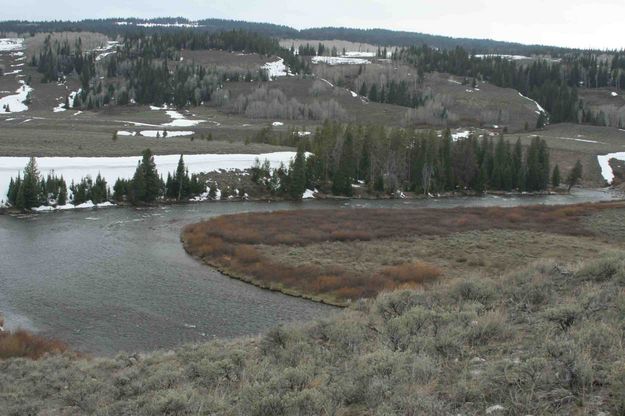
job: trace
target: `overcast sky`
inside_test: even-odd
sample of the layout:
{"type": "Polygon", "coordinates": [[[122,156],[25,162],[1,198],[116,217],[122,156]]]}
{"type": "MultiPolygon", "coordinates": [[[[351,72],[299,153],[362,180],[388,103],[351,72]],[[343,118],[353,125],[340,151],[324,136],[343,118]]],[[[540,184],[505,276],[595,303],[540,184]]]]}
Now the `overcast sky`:
{"type": "Polygon", "coordinates": [[[522,1],[492,0],[450,0],[446,1],[404,0],[321,0],[308,1],[276,0],[103,0],[0,0],[0,19],[38,20],[119,17],[145,17],[182,16],[190,19],[213,18],[237,19],[285,24],[299,29],[323,26],[341,26],[361,28],[384,28],[453,36],[491,39],[584,48],[625,48],[625,0],[526,0],[522,1]]]}

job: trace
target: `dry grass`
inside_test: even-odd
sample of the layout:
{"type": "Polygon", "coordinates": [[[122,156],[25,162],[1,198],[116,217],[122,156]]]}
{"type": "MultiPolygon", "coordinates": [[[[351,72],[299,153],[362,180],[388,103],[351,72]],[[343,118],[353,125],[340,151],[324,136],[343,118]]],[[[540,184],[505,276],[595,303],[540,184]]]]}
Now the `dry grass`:
{"type": "MultiPolygon", "coordinates": [[[[342,305],[359,298],[372,297],[384,290],[391,290],[406,286],[422,286],[437,279],[441,274],[433,263],[445,252],[445,247],[437,247],[430,255],[398,257],[384,249],[390,247],[388,240],[424,237],[446,237],[472,231],[482,232],[490,230],[530,231],[571,236],[593,236],[593,231],[587,227],[583,219],[596,212],[624,205],[612,202],[611,204],[585,204],[562,207],[536,206],[509,208],[406,209],[310,210],[239,214],[220,217],[186,227],[181,235],[186,251],[228,274],[263,287],[330,303],[342,305]],[[362,244],[368,243],[384,254],[360,267],[353,257],[347,261],[345,255],[341,260],[341,251],[334,248],[324,250],[318,248],[341,243],[362,244]]],[[[482,258],[464,257],[455,252],[459,259],[458,264],[478,268],[490,263],[482,258]]],[[[440,262],[444,269],[454,270],[454,262],[440,262]]],[[[492,246],[496,249],[499,245],[496,241],[492,246]]],[[[534,247],[529,242],[528,249],[534,247]]]]}
{"type": "Polygon", "coordinates": [[[18,330],[14,332],[0,332],[0,360],[12,358],[23,358],[38,359],[47,354],[57,354],[62,353],[68,350],[67,346],[63,343],[57,340],[52,340],[32,334],[24,330],[18,330]]]}

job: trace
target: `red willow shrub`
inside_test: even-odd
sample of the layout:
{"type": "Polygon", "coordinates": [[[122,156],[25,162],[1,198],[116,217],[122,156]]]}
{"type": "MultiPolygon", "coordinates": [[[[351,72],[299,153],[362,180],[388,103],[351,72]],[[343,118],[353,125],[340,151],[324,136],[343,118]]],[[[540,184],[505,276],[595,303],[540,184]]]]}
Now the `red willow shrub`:
{"type": "Polygon", "coordinates": [[[222,269],[233,275],[263,286],[324,299],[334,303],[344,303],[349,300],[374,296],[381,291],[410,286],[421,286],[438,278],[442,274],[435,266],[424,263],[411,263],[391,267],[365,275],[356,275],[354,271],[337,268],[328,269],[310,265],[292,266],[277,263],[262,255],[253,245],[274,245],[295,246],[334,241],[359,241],[406,236],[447,235],[458,232],[494,229],[529,230],[569,235],[592,235],[591,231],[585,228],[582,218],[598,210],[625,207],[623,203],[600,204],[582,204],[562,207],[541,205],[505,208],[399,209],[378,209],[302,210],[239,214],[223,216],[185,227],[181,236],[186,250],[191,254],[202,258],[209,264],[222,269]]]}
{"type": "Polygon", "coordinates": [[[32,334],[24,330],[18,330],[14,332],[0,332],[0,359],[17,358],[25,358],[36,359],[40,358],[45,354],[53,354],[62,353],[68,350],[67,345],[57,340],[53,340],[32,334]]]}

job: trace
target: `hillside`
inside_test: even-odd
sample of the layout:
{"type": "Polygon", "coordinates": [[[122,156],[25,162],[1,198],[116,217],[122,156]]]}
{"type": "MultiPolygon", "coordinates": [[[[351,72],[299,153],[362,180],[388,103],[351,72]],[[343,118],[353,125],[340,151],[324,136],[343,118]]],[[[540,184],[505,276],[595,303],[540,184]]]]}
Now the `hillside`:
{"type": "Polygon", "coordinates": [[[544,261],[500,278],[452,277],[429,291],[402,291],[383,294],[373,301],[361,301],[334,317],[300,326],[278,327],[263,336],[185,346],[174,350],[142,354],[120,354],[114,358],[75,358],[68,354],[35,361],[20,359],[0,361],[0,407],[8,414],[63,414],[280,415],[530,414],[621,414],[625,409],[625,369],[623,361],[623,289],[625,282],[623,253],[578,265],[544,261]]]}

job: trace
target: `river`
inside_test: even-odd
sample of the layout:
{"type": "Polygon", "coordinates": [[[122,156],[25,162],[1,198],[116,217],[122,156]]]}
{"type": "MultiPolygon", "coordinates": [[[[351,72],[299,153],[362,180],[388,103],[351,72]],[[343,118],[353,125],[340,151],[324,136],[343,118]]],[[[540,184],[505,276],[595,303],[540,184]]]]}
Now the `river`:
{"type": "Polygon", "coordinates": [[[259,334],[278,324],[312,319],[333,314],[336,308],[264,290],[225,276],[188,256],[179,242],[179,232],[184,225],[219,215],[243,212],[304,208],[352,208],[369,207],[408,208],[470,206],[512,206],[542,203],[560,204],[613,199],[613,195],[602,190],[583,190],[564,196],[453,198],[420,200],[350,201],[306,201],[301,203],[223,202],[168,206],[147,209],[115,208],[46,213],[23,217],[0,216],[0,309],[10,330],[19,327],[64,340],[77,350],[98,355],[110,355],[120,351],[145,351],[216,338],[259,334]]]}

